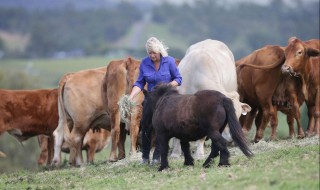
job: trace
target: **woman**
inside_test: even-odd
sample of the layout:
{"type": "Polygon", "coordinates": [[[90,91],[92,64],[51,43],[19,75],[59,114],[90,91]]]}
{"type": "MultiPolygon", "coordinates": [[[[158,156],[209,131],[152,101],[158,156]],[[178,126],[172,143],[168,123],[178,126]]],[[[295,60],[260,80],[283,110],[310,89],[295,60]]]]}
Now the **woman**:
{"type": "MultiPolygon", "coordinates": [[[[133,100],[136,95],[140,93],[146,84],[148,84],[147,89],[151,92],[153,87],[160,83],[168,83],[173,86],[177,86],[181,85],[182,79],[179,71],[176,65],[174,57],[168,56],[167,49],[169,48],[167,47],[155,37],[152,37],[147,40],[146,45],[146,49],[148,56],[143,59],[140,66],[140,72],[137,81],[134,83],[133,88],[129,97],[130,100],[133,100]]],[[[149,156],[151,145],[151,138],[152,128],[142,127],[142,163],[147,164],[149,163],[149,156]]],[[[158,163],[160,157],[158,144],[156,139],[155,151],[153,157],[153,164],[158,163]]]]}

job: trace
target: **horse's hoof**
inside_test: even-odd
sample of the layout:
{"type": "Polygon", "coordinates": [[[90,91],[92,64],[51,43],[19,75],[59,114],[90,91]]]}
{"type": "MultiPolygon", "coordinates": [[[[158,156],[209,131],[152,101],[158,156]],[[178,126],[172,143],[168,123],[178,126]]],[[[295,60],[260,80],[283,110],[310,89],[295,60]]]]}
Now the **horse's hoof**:
{"type": "Polygon", "coordinates": [[[192,161],[187,161],[189,162],[185,162],[184,165],[187,166],[194,166],[194,162],[192,161]]]}
{"type": "Polygon", "coordinates": [[[230,167],[231,166],[230,163],[222,164],[224,163],[220,163],[219,162],[218,167],[230,167]]]}
{"type": "Polygon", "coordinates": [[[158,169],[159,173],[160,172],[170,167],[166,166],[160,166],[158,169]]]}

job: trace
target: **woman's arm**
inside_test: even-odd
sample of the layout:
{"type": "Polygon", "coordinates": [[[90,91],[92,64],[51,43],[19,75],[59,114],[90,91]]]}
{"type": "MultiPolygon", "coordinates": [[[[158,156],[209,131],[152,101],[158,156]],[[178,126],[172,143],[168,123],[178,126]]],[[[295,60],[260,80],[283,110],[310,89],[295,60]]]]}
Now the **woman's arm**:
{"type": "Polygon", "coordinates": [[[141,90],[138,86],[134,86],[129,97],[130,100],[133,100],[137,94],[138,95],[141,91],[141,90]]]}

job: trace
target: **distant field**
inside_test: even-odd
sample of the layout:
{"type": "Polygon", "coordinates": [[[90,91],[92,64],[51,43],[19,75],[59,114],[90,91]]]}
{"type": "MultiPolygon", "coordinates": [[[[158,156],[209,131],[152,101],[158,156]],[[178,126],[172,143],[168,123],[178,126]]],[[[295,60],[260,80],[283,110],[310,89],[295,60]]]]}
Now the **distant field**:
{"type": "Polygon", "coordinates": [[[106,66],[112,58],[102,57],[82,57],[84,58],[56,59],[48,59],[26,60],[19,59],[9,60],[0,60],[0,72],[7,74],[13,74],[21,72],[25,73],[31,77],[35,78],[39,81],[40,85],[39,86],[44,88],[51,87],[56,87],[60,78],[66,73],[73,72],[85,69],[95,68],[105,66],[106,66]]]}

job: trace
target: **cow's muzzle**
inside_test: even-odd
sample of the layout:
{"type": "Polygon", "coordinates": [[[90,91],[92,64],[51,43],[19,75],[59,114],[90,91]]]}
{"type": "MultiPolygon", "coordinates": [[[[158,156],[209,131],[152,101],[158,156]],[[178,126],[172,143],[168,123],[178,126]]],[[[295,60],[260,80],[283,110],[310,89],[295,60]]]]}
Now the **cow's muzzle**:
{"type": "Polygon", "coordinates": [[[281,69],[282,73],[287,73],[291,75],[292,76],[298,77],[296,76],[298,76],[296,72],[295,73],[291,66],[289,66],[285,64],[283,65],[282,65],[281,69]]]}

